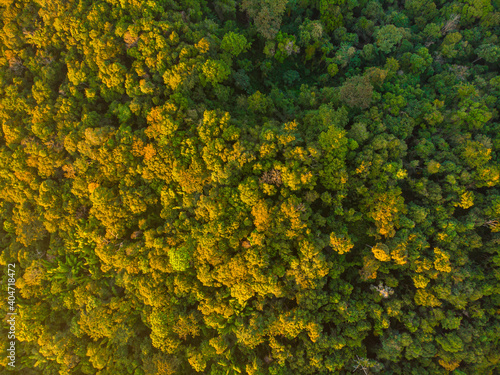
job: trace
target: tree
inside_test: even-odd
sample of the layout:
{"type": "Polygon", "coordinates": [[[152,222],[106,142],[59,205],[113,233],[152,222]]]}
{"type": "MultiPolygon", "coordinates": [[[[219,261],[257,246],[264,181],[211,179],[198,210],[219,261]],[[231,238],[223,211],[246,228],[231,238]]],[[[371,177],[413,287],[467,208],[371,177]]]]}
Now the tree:
{"type": "Polygon", "coordinates": [[[343,26],[343,18],[340,5],[344,4],[345,0],[320,0],[319,5],[319,9],[322,23],[326,30],[327,31],[333,31],[339,27],[343,26]]]}
{"type": "Polygon", "coordinates": [[[373,198],[369,198],[370,201],[366,203],[370,209],[366,215],[373,220],[377,228],[377,232],[387,238],[394,237],[396,228],[399,227],[399,215],[402,213],[406,213],[406,208],[404,204],[404,200],[401,196],[401,191],[396,190],[385,193],[376,194],[373,198]]]}
{"type": "Polygon", "coordinates": [[[498,61],[500,58],[500,47],[494,44],[484,44],[480,46],[475,51],[479,58],[483,58],[486,62],[490,63],[494,63],[498,61]]]}
{"type": "Polygon", "coordinates": [[[399,28],[393,25],[387,25],[376,29],[374,35],[376,38],[376,43],[380,50],[388,55],[392,51],[395,46],[401,42],[406,35],[406,31],[402,28],[399,28]]]}
{"type": "Polygon", "coordinates": [[[372,100],[373,91],[373,87],[370,83],[368,76],[355,76],[347,80],[341,88],[340,94],[342,99],[348,106],[356,108],[357,107],[363,109],[367,108],[370,104],[372,100]]]}
{"type": "Polygon", "coordinates": [[[247,42],[246,38],[242,35],[236,33],[232,32],[225,34],[222,40],[221,44],[221,48],[225,51],[235,56],[236,57],[243,52],[250,48],[251,44],[247,42]]]}
{"type": "Polygon", "coordinates": [[[283,15],[287,6],[288,0],[279,0],[275,1],[269,0],[243,0],[241,4],[241,9],[247,12],[250,17],[254,20],[257,31],[266,39],[270,40],[274,39],[280,28],[283,15]]]}
{"type": "Polygon", "coordinates": [[[222,82],[229,77],[230,73],[230,69],[228,65],[224,61],[220,60],[214,60],[208,59],[203,65],[201,70],[205,79],[209,82],[215,85],[222,82]]]}

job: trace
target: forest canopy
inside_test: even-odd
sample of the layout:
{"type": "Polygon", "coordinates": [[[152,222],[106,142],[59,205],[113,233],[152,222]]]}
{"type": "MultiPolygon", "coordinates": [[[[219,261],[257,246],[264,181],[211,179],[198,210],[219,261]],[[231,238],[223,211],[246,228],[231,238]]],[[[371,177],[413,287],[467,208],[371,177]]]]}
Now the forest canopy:
{"type": "MultiPolygon", "coordinates": [[[[50,0],[0,0],[0,240],[3,291],[7,289],[7,264],[16,264],[16,368],[11,368],[5,355],[0,360],[2,368],[22,374],[210,374],[368,374],[457,375],[496,374],[500,372],[500,7],[499,0],[50,0]]],[[[7,353],[9,325],[3,324],[0,348],[7,353]]],[[[0,303],[2,313],[7,316],[9,304],[0,303]]]]}

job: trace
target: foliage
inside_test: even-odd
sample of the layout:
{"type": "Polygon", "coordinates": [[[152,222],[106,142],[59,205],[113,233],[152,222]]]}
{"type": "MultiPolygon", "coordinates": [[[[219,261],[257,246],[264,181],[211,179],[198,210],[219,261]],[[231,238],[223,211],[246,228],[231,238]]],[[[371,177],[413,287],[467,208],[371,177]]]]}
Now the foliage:
{"type": "MultiPolygon", "coordinates": [[[[23,374],[350,374],[497,374],[500,369],[500,233],[499,16],[498,1],[259,0],[71,1],[4,1],[0,6],[0,265],[16,264],[16,370],[23,374]]],[[[2,312],[6,317],[11,305],[3,303],[2,312]]],[[[5,356],[0,363],[7,373],[9,366],[5,356]]],[[[4,271],[3,286],[12,282],[4,271]]]]}

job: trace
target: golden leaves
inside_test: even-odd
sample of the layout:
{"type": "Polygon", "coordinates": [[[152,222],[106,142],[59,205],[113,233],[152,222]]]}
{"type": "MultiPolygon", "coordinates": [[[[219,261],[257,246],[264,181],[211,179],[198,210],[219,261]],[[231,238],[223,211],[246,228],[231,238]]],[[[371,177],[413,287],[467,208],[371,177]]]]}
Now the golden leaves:
{"type": "Polygon", "coordinates": [[[429,279],[426,277],[420,274],[417,274],[412,277],[414,284],[416,288],[425,288],[429,282],[429,279]]]}
{"type": "Polygon", "coordinates": [[[388,238],[395,236],[395,227],[397,226],[399,213],[407,212],[404,203],[404,199],[400,196],[400,192],[387,192],[377,195],[376,199],[368,214],[369,217],[373,219],[378,230],[378,233],[388,238]]]}
{"type": "Polygon", "coordinates": [[[451,268],[449,260],[449,254],[446,252],[438,248],[434,248],[434,256],[435,254],[434,266],[436,270],[447,273],[451,272],[451,268]]]}
{"type": "Polygon", "coordinates": [[[458,360],[446,361],[442,359],[439,359],[438,361],[440,365],[449,371],[452,371],[459,367],[461,361],[458,360]]]}
{"type": "Polygon", "coordinates": [[[140,38],[139,36],[135,35],[134,35],[129,31],[127,30],[124,35],[124,39],[127,49],[131,48],[136,46],[140,38]]]}
{"type": "Polygon", "coordinates": [[[258,231],[262,232],[268,229],[271,222],[271,217],[270,213],[269,208],[265,200],[261,199],[252,208],[251,212],[254,217],[254,224],[258,231]]]}
{"type": "Polygon", "coordinates": [[[391,256],[397,265],[405,265],[407,262],[407,247],[406,249],[407,243],[405,242],[402,243],[397,245],[391,252],[391,256]]]}
{"type": "Polygon", "coordinates": [[[210,47],[210,44],[207,38],[202,38],[199,42],[195,44],[195,46],[198,50],[199,52],[203,54],[209,51],[210,47]]]}
{"type": "Polygon", "coordinates": [[[418,289],[414,297],[414,300],[417,305],[427,306],[434,307],[441,306],[441,302],[431,293],[423,289],[418,289]]]}
{"type": "Polygon", "coordinates": [[[464,192],[461,196],[461,200],[460,203],[455,203],[455,206],[459,206],[464,209],[467,209],[473,206],[474,204],[474,196],[473,192],[469,191],[466,191],[468,192],[464,192]]]}
{"type": "Polygon", "coordinates": [[[351,240],[348,236],[342,236],[344,235],[339,236],[332,232],[330,235],[330,245],[332,246],[333,250],[340,254],[343,254],[349,252],[354,246],[351,240]]]}
{"type": "Polygon", "coordinates": [[[381,261],[386,262],[391,260],[391,257],[389,253],[389,249],[386,245],[379,243],[376,244],[376,245],[372,247],[372,251],[376,259],[380,260],[381,261]]]}
{"type": "Polygon", "coordinates": [[[144,155],[144,159],[147,161],[151,159],[156,155],[156,151],[153,145],[151,144],[147,144],[143,149],[144,155]]]}

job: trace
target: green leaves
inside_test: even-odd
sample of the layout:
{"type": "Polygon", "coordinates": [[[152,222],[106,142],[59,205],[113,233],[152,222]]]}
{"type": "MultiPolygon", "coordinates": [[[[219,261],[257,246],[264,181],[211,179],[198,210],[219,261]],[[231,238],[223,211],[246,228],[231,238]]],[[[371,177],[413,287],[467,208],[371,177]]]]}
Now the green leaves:
{"type": "Polygon", "coordinates": [[[343,184],[347,183],[347,174],[345,168],[345,158],[347,154],[349,141],[346,135],[346,131],[341,129],[339,126],[345,125],[346,117],[345,109],[341,109],[333,113],[331,118],[332,122],[327,131],[320,133],[318,142],[324,153],[324,167],[320,172],[321,182],[327,189],[341,190],[343,184]]]}
{"type": "Polygon", "coordinates": [[[230,68],[224,61],[220,60],[216,60],[208,59],[201,68],[203,75],[206,80],[214,85],[222,82],[229,77],[230,73],[230,68]]]}
{"type": "Polygon", "coordinates": [[[243,35],[235,33],[231,31],[231,32],[225,34],[222,40],[221,45],[222,50],[231,54],[236,57],[251,47],[251,43],[248,43],[246,38],[243,35]]]}
{"type": "Polygon", "coordinates": [[[436,337],[436,341],[440,344],[443,349],[448,352],[455,353],[463,350],[463,342],[458,335],[457,335],[453,333],[448,334],[436,337]]]}
{"type": "Polygon", "coordinates": [[[397,44],[399,44],[405,36],[407,34],[403,28],[399,28],[393,25],[387,25],[377,29],[374,34],[376,38],[376,43],[382,52],[389,54],[397,44]]]}
{"type": "Polygon", "coordinates": [[[343,17],[340,5],[344,4],[345,0],[319,0],[319,9],[322,23],[327,31],[331,32],[340,27],[343,26],[343,17]]]}
{"type": "Polygon", "coordinates": [[[170,249],[168,253],[169,258],[172,268],[176,271],[181,272],[186,270],[189,268],[189,264],[191,257],[191,253],[192,251],[190,246],[184,246],[177,249],[170,249]]]}
{"type": "Polygon", "coordinates": [[[475,51],[478,56],[478,57],[483,58],[486,62],[491,63],[496,63],[500,58],[500,46],[493,44],[483,44],[475,51]]]}

